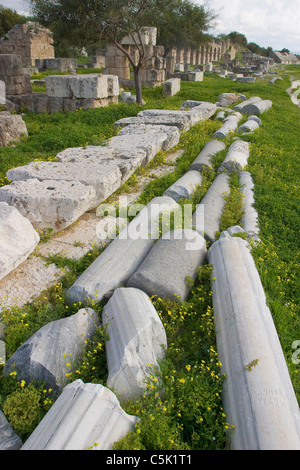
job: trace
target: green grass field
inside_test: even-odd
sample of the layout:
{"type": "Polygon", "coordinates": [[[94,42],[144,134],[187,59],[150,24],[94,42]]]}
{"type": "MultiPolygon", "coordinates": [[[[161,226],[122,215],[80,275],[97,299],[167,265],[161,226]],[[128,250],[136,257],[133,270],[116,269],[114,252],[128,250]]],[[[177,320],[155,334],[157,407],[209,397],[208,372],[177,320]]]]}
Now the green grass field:
{"type": "MultiPolygon", "coordinates": [[[[181,82],[181,93],[169,99],[162,99],[162,88],[143,89],[144,107],[122,104],[86,111],[40,115],[25,113],[24,117],[30,137],[21,143],[0,150],[0,185],[7,184],[6,173],[8,169],[36,160],[52,160],[59,151],[69,147],[101,144],[115,133],[113,125],[119,118],[136,115],[141,109],[150,108],[178,109],[184,100],[218,101],[218,95],[226,91],[273,100],[272,108],[261,116],[262,127],[246,138],[250,143],[250,156],[247,169],[252,175],[255,187],[255,204],[259,217],[261,244],[252,251],[267,297],[297,396],[300,403],[300,365],[292,361],[294,341],[300,340],[299,290],[299,213],[300,109],[292,103],[286,90],[290,85],[289,73],[284,69],[280,75],[284,78],[271,85],[268,78],[249,84],[239,83],[207,73],[203,82],[181,82]]],[[[147,386],[147,393],[134,402],[123,404],[125,410],[142,418],[139,424],[117,447],[124,449],[183,449],[201,450],[227,449],[228,435],[233,429],[233,423],[228,423],[222,405],[222,377],[216,349],[210,282],[211,267],[207,265],[199,269],[198,281],[192,286],[190,297],[181,304],[163,299],[152,299],[165,327],[168,339],[168,352],[159,374],[154,372],[147,386]]],[[[8,354],[13,354],[20,344],[45,323],[76,312],[78,304],[66,309],[65,292],[75,279],[101,253],[96,247],[82,259],[75,261],[57,257],[50,258],[60,267],[68,266],[69,271],[59,284],[50,289],[45,299],[40,299],[21,309],[4,309],[0,315],[7,326],[5,338],[8,354]]],[[[21,410],[29,395],[36,394],[36,405],[30,418],[18,415],[15,428],[25,440],[56,398],[41,386],[32,391],[27,384],[19,384],[14,376],[6,377],[0,378],[0,408],[11,412],[10,397],[18,396],[12,403],[21,410]]],[[[220,124],[212,119],[198,124],[182,136],[178,147],[184,150],[174,173],[150,183],[139,198],[140,202],[147,203],[152,197],[160,196],[169,185],[184,173],[220,124]]],[[[69,380],[80,378],[86,382],[105,383],[107,373],[104,346],[105,332],[100,328],[95,339],[88,347],[82,360],[75,371],[70,371],[69,380]]],[[[223,228],[239,222],[240,214],[238,202],[233,204],[228,219],[223,220],[223,228]]],[[[151,163],[159,165],[164,159],[164,155],[160,155],[151,163]]],[[[204,196],[200,191],[194,198],[195,205],[204,196]]],[[[300,75],[300,68],[292,67],[293,76],[300,75]]],[[[205,180],[206,188],[215,175],[208,175],[205,180]]],[[[100,314],[103,304],[93,306],[100,314]]]]}

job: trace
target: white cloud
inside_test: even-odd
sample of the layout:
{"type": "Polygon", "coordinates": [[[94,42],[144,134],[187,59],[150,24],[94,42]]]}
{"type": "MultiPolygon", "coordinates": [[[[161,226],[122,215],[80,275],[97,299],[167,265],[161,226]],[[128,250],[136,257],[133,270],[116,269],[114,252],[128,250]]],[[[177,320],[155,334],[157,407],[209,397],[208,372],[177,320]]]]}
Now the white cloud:
{"type": "Polygon", "coordinates": [[[284,46],[292,51],[300,51],[300,0],[253,0],[249,1],[243,0],[212,0],[208,1],[200,0],[195,0],[195,3],[201,4],[205,4],[214,10],[218,15],[215,26],[212,32],[229,34],[232,31],[237,31],[245,35],[249,42],[255,42],[261,46],[266,47],[270,46],[274,49],[282,49],[284,46]]]}

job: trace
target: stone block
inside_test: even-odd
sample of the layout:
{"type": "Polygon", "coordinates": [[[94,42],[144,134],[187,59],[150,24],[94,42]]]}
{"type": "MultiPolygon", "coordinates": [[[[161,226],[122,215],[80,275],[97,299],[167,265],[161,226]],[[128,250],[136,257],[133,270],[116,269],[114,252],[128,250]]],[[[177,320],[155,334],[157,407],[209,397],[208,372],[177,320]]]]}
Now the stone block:
{"type": "Polygon", "coordinates": [[[165,331],[159,316],[147,294],[141,290],[133,288],[118,288],[103,309],[102,318],[102,324],[107,327],[107,332],[109,339],[105,344],[108,369],[107,386],[117,394],[121,402],[136,398],[146,391],[146,380],[153,371],[153,368],[158,368],[158,361],[164,358],[167,345],[167,339],[165,331]]]}
{"type": "Polygon", "coordinates": [[[117,82],[117,76],[114,80],[111,75],[91,74],[83,75],[54,75],[45,77],[47,92],[48,95],[52,97],[62,98],[95,99],[107,98],[109,96],[114,96],[116,93],[119,94],[119,90],[117,82]]]}
{"type": "Polygon", "coordinates": [[[118,135],[130,135],[134,140],[136,135],[145,137],[152,136],[156,140],[161,140],[161,148],[163,151],[167,151],[178,144],[180,135],[179,130],[174,126],[147,125],[137,125],[133,124],[123,127],[118,133],[118,135]]]}
{"type": "Polygon", "coordinates": [[[212,297],[215,321],[218,357],[222,365],[221,372],[226,375],[223,394],[224,409],[228,422],[234,425],[235,429],[230,438],[231,450],[300,450],[300,422],[299,407],[291,381],[286,362],[266,299],[262,284],[247,242],[237,237],[221,237],[208,251],[208,262],[213,265],[212,280],[212,297]]]}
{"type": "Polygon", "coordinates": [[[98,321],[96,312],[91,309],[83,309],[82,309],[72,316],[51,322],[41,328],[19,347],[15,353],[9,358],[3,370],[4,375],[9,375],[11,371],[16,371],[18,380],[23,380],[27,383],[34,381],[38,383],[44,382],[46,388],[51,388],[57,392],[61,392],[67,382],[66,373],[75,370],[77,362],[82,355],[85,341],[92,338],[95,333],[95,328],[98,321]],[[68,363],[72,365],[67,366],[68,363]]]}
{"type": "Polygon", "coordinates": [[[95,198],[93,204],[91,204],[94,208],[117,190],[121,186],[122,180],[122,174],[119,168],[116,164],[112,163],[104,165],[94,160],[87,160],[75,162],[32,162],[22,167],[13,168],[7,172],[7,178],[13,181],[25,180],[35,178],[41,181],[47,180],[64,181],[72,182],[76,181],[87,186],[92,186],[95,191],[95,198]]]}
{"type": "MultiPolygon", "coordinates": [[[[158,219],[160,214],[168,218],[172,212],[179,208],[178,204],[170,197],[163,197],[159,198],[155,198],[145,207],[141,211],[118,236],[83,273],[68,290],[67,295],[68,301],[72,303],[77,301],[86,302],[88,298],[100,302],[110,292],[116,288],[125,284],[133,273],[136,271],[151,249],[154,243],[159,237],[159,226],[158,219]]],[[[130,215],[135,215],[132,211],[130,215]]]]}
{"type": "Polygon", "coordinates": [[[99,384],[85,383],[78,379],[65,387],[61,394],[36,428],[21,448],[21,450],[86,450],[90,449],[97,450],[112,450],[114,443],[124,437],[129,431],[133,430],[135,425],[139,420],[138,418],[127,414],[121,407],[116,395],[109,389],[99,384]]]}
{"type": "Polygon", "coordinates": [[[89,210],[94,203],[95,197],[95,192],[94,188],[75,181],[53,180],[48,180],[40,181],[34,178],[23,181],[16,181],[0,188],[0,201],[6,202],[11,206],[16,207],[22,215],[30,221],[35,229],[51,228],[55,231],[59,231],[67,227],[73,223],[83,214],[89,210]]]}
{"type": "Polygon", "coordinates": [[[4,147],[14,142],[19,142],[23,137],[27,137],[28,133],[27,128],[25,123],[20,115],[12,115],[9,113],[4,112],[0,112],[0,146],[4,147]]]}
{"type": "Polygon", "coordinates": [[[33,228],[29,220],[22,216],[16,208],[10,206],[4,202],[0,202],[0,237],[1,241],[0,252],[0,279],[2,279],[24,261],[28,258],[38,244],[40,239],[38,233],[33,228]]]}
{"type": "Polygon", "coordinates": [[[211,243],[215,242],[216,236],[216,232],[218,232],[220,227],[220,219],[226,203],[225,196],[230,193],[229,180],[229,176],[225,173],[220,173],[215,179],[209,188],[206,194],[197,207],[193,215],[193,227],[211,243]]]}
{"type": "Polygon", "coordinates": [[[189,169],[192,170],[202,171],[206,168],[213,169],[212,161],[212,157],[221,151],[225,149],[225,147],[226,147],[224,143],[217,140],[211,140],[211,141],[207,143],[194,161],[191,165],[189,169]]]}
{"type": "Polygon", "coordinates": [[[223,162],[219,167],[218,172],[226,171],[231,172],[237,172],[242,171],[247,164],[249,156],[249,143],[242,140],[236,140],[231,145],[223,162]]]}
{"type": "Polygon", "coordinates": [[[195,170],[188,171],[164,192],[163,195],[172,197],[176,201],[177,201],[183,198],[187,199],[191,199],[193,194],[202,183],[202,176],[200,172],[195,170]]]}
{"type": "Polygon", "coordinates": [[[191,72],[188,72],[188,81],[197,82],[202,82],[204,78],[204,72],[202,71],[195,71],[191,72]]]}
{"type": "Polygon", "coordinates": [[[137,270],[130,278],[126,287],[134,287],[142,290],[150,296],[155,295],[162,298],[168,298],[172,300],[185,300],[190,292],[190,288],[186,279],[188,277],[195,280],[197,268],[204,263],[206,256],[206,244],[204,239],[196,230],[178,228],[170,232],[165,233],[156,243],[150,252],[137,270]]]}
{"type": "Polygon", "coordinates": [[[15,433],[11,425],[10,425],[2,411],[0,409],[0,450],[19,450],[22,446],[22,441],[20,437],[15,433]]]}
{"type": "Polygon", "coordinates": [[[173,78],[164,82],[163,87],[163,97],[170,97],[175,95],[180,92],[181,82],[180,78],[173,78]]]}
{"type": "Polygon", "coordinates": [[[6,95],[21,95],[25,94],[32,93],[32,87],[30,79],[31,78],[27,75],[21,74],[23,75],[5,76],[1,76],[0,74],[0,80],[4,81],[4,82],[6,86],[6,95]]]}
{"type": "Polygon", "coordinates": [[[223,93],[219,95],[218,99],[220,106],[224,107],[229,106],[239,100],[239,97],[233,93],[223,93]]]}
{"type": "Polygon", "coordinates": [[[0,54],[0,77],[5,76],[10,77],[19,76],[23,75],[23,67],[22,63],[21,56],[14,54],[0,54]]]}

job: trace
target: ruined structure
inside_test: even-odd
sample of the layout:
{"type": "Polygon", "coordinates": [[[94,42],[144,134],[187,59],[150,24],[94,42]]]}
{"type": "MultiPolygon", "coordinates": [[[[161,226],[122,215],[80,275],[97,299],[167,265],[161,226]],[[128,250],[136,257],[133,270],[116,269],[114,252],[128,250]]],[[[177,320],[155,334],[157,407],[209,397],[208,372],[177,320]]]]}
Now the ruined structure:
{"type": "Polygon", "coordinates": [[[39,25],[39,24],[30,21],[23,24],[14,26],[0,42],[0,54],[13,54],[20,55],[24,67],[35,66],[35,59],[54,58],[53,36],[50,30],[39,25]]]}
{"type": "Polygon", "coordinates": [[[292,53],[288,52],[271,51],[270,56],[276,63],[281,64],[300,64],[300,57],[292,53]]]}

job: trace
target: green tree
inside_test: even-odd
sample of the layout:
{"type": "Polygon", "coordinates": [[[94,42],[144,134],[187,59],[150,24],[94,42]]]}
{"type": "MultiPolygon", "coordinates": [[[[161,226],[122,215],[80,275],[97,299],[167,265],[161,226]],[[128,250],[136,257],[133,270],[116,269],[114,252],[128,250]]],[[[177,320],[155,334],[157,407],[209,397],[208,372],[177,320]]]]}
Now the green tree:
{"type": "Polygon", "coordinates": [[[158,43],[164,46],[167,50],[173,47],[184,48],[192,48],[208,42],[213,38],[207,33],[212,23],[216,16],[213,11],[201,5],[197,5],[189,0],[183,1],[179,0],[171,2],[167,2],[165,7],[161,11],[160,17],[155,19],[158,28],[158,43]]]}
{"type": "Polygon", "coordinates": [[[14,10],[7,8],[2,5],[0,5],[0,38],[4,37],[13,27],[16,24],[22,24],[29,20],[24,16],[19,14],[14,10]]]}
{"type": "Polygon", "coordinates": [[[242,47],[247,48],[247,39],[245,35],[235,31],[229,33],[228,36],[232,43],[238,45],[242,47]]]}
{"type": "Polygon", "coordinates": [[[206,19],[202,17],[205,11],[203,7],[195,7],[190,0],[172,0],[168,1],[154,0],[54,0],[28,0],[32,6],[32,11],[38,21],[52,30],[56,38],[67,38],[80,47],[96,42],[102,38],[121,51],[127,56],[134,73],[137,103],[142,103],[142,93],[139,72],[148,59],[142,39],[141,31],[144,26],[163,26],[168,24],[172,28],[170,21],[178,17],[178,29],[173,26],[173,40],[176,35],[182,37],[182,48],[186,43],[189,31],[181,28],[184,24],[187,28],[188,11],[203,14],[193,18],[203,19],[201,23],[194,25],[193,31],[202,30],[206,25],[206,19]],[[136,54],[130,54],[122,44],[122,39],[129,35],[135,44],[136,54]]]}

